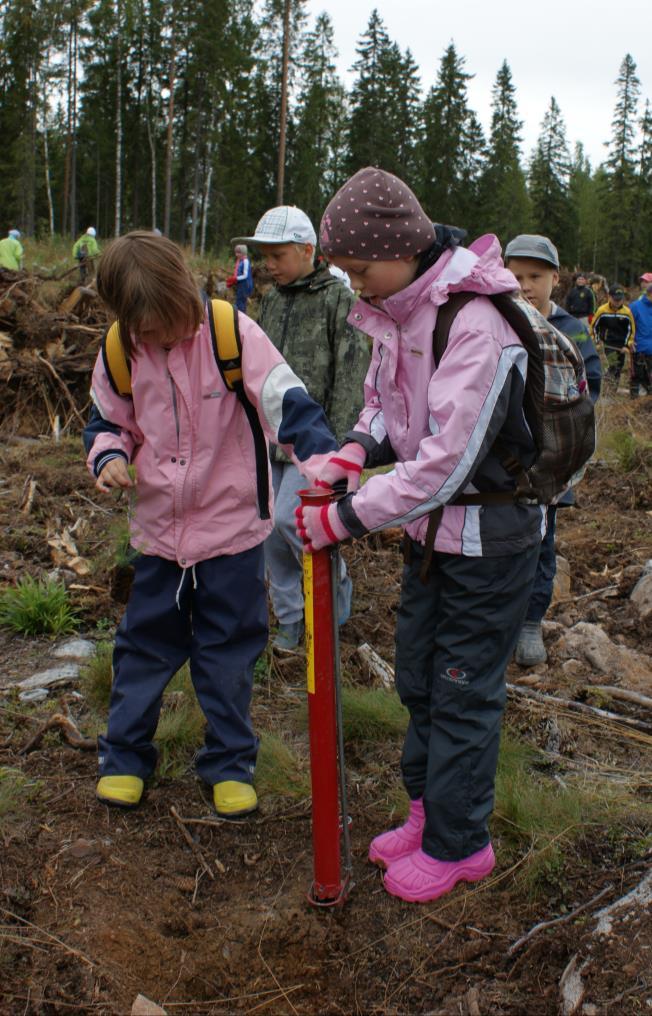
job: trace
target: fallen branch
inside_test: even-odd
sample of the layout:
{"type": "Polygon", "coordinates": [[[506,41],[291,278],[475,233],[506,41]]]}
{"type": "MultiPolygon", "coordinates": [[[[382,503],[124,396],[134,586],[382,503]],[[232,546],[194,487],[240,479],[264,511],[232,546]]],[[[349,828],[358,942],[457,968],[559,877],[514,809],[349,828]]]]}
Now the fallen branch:
{"type": "Polygon", "coordinates": [[[528,942],[542,931],[551,927],[556,926],[570,922],[579,914],[589,909],[597,902],[614,889],[613,885],[609,884],[599,893],[590,900],[582,904],[567,914],[557,918],[540,922],[510,946],[506,954],[511,957],[518,951],[528,942]]]}
{"type": "Polygon", "coordinates": [[[544,704],[563,708],[575,712],[597,717],[601,719],[619,723],[648,733],[652,732],[652,723],[610,712],[578,702],[561,698],[532,690],[528,688],[507,683],[506,687],[509,694],[516,697],[524,697],[544,704]]]}
{"type": "Polygon", "coordinates": [[[582,594],[578,596],[572,596],[557,600],[554,603],[554,607],[575,603],[581,600],[587,599],[594,596],[597,596],[608,591],[619,589],[619,584],[616,583],[582,594]]]}
{"type": "Polygon", "coordinates": [[[84,737],[79,730],[72,719],[60,713],[55,713],[46,721],[26,744],[19,750],[18,755],[24,755],[38,747],[43,737],[47,731],[55,728],[60,729],[64,739],[70,746],[82,750],[94,751],[97,747],[96,739],[84,737]]]}
{"type": "Polygon", "coordinates": [[[585,990],[582,974],[589,961],[585,960],[581,967],[577,968],[578,957],[575,953],[562,973],[559,985],[561,1008],[562,1016],[575,1016],[584,998],[585,990]]]}
{"type": "Polygon", "coordinates": [[[652,869],[650,869],[644,878],[628,893],[594,915],[597,919],[597,924],[594,934],[599,935],[607,935],[611,933],[612,927],[611,918],[619,911],[634,906],[640,906],[647,909],[652,903],[652,869]]]}
{"type": "Polygon", "coordinates": [[[186,842],[192,851],[201,869],[214,881],[215,876],[209,864],[205,859],[201,849],[185,825],[183,820],[177,811],[174,806],[170,806],[170,813],[177,824],[186,842]]]}
{"type": "Polygon", "coordinates": [[[641,694],[632,690],[613,686],[595,685],[586,686],[586,692],[598,692],[609,696],[612,698],[633,703],[647,709],[652,710],[652,698],[641,694]]]}
{"type": "Polygon", "coordinates": [[[64,392],[75,415],[83,428],[87,424],[77,407],[73,397],[68,386],[48,360],[36,351],[36,359],[41,363],[49,370],[64,392]]]}
{"type": "Polygon", "coordinates": [[[372,675],[378,679],[383,687],[391,690],[394,686],[394,669],[372,648],[366,642],[358,647],[357,653],[372,675]]]}

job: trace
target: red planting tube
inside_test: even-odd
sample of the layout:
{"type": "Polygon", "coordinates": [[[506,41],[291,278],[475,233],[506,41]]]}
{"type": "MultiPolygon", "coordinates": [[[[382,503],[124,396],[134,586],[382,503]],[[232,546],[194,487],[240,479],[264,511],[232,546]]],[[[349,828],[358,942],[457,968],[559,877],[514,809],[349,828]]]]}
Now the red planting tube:
{"type": "MultiPolygon", "coordinates": [[[[330,550],[326,548],[310,554],[304,553],[305,634],[306,650],[309,732],[311,767],[314,880],[307,898],[315,905],[329,906],[342,902],[346,894],[346,883],[342,879],[340,848],[341,834],[338,771],[336,707],[334,677],[333,601],[331,583],[330,550]]],[[[320,506],[331,502],[333,492],[324,488],[312,488],[298,491],[302,506],[320,506]]]]}

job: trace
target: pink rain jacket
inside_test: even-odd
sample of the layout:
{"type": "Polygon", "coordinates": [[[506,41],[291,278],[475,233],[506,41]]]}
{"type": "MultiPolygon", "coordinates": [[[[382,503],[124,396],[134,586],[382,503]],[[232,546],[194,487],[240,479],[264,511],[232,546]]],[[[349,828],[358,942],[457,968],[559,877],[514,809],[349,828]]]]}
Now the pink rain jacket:
{"type": "MultiPolygon", "coordinates": [[[[365,382],[365,406],[353,431],[347,436],[367,448],[367,466],[396,462],[393,472],[371,477],[356,494],[340,502],[339,513],[347,528],[355,535],[403,524],[411,537],[424,544],[429,512],[452,501],[462,492],[513,489],[513,481],[491,449],[497,434],[529,466],[536,452],[522,407],[528,357],[520,339],[488,299],[477,298],[462,308],[452,325],[446,350],[436,370],[433,353],[433,332],[439,307],[456,291],[473,291],[481,295],[517,291],[516,278],[503,265],[496,236],[481,236],[468,250],[460,248],[444,253],[433,266],[407,288],[384,301],[382,308],[358,300],[348,321],[373,338],[372,361],[365,382]]],[[[500,505],[445,508],[434,547],[437,551],[474,556],[499,556],[526,548],[541,540],[545,516],[540,506],[500,505]]]]}
{"type": "MultiPolygon", "coordinates": [[[[118,455],[135,464],[137,473],[135,510],[130,521],[131,544],[141,552],[177,561],[183,568],[215,556],[236,554],[260,543],[271,532],[272,520],[259,517],[254,447],[251,427],[236,395],[226,389],[215,360],[207,316],[193,337],[167,351],[153,344],[138,343],[131,361],[132,397],[119,396],[112,387],[100,351],[94,368],[91,392],[94,408],[84,435],[90,471],[97,476],[108,460],[118,455]]],[[[338,447],[320,407],[308,396],[305,387],[261,329],[247,315],[239,314],[244,385],[268,440],[282,446],[298,467],[311,455],[338,447]]],[[[273,506],[270,481],[270,514],[273,506]]]]}

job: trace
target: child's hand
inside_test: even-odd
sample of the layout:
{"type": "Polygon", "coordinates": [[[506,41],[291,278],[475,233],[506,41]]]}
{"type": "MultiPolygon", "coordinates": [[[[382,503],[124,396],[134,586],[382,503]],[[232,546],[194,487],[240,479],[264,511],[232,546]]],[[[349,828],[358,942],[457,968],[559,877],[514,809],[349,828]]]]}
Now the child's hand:
{"type": "Polygon", "coordinates": [[[321,506],[300,506],[295,509],[296,527],[297,533],[303,543],[305,553],[311,553],[331,544],[347,539],[352,536],[339,517],[336,502],[321,506]]]}
{"type": "Polygon", "coordinates": [[[96,480],[96,488],[103,492],[109,492],[113,488],[130,488],[134,486],[134,481],[130,478],[129,468],[125,460],[122,456],[118,456],[110,460],[102,469],[96,480]]]}

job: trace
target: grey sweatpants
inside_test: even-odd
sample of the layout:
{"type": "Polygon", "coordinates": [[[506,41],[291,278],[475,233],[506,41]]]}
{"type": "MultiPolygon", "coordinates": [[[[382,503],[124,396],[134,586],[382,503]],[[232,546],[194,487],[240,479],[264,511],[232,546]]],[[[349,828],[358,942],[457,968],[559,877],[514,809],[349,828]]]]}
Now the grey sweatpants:
{"type": "Polygon", "coordinates": [[[540,550],[538,543],[528,550],[504,557],[482,558],[434,553],[427,585],[418,578],[424,549],[411,541],[411,562],[404,567],[396,634],[396,685],[400,698],[409,711],[410,719],[402,756],[402,776],[411,800],[423,796],[426,818],[422,845],[425,852],[443,861],[459,860],[484,847],[489,841],[488,820],[492,812],[501,723],[506,697],[504,674],[515,645],[530,596],[540,550]]]}
{"type": "MultiPolygon", "coordinates": [[[[307,487],[307,483],[293,463],[272,462],[272,475],[274,494],[274,528],[264,544],[265,562],[273,611],[279,623],[287,625],[300,621],[304,612],[303,585],[303,545],[296,531],[295,509],[300,503],[295,491],[307,487]]],[[[338,616],[341,624],[349,617],[351,606],[352,585],[343,561],[340,556],[340,580],[338,588],[338,616]]]]}

